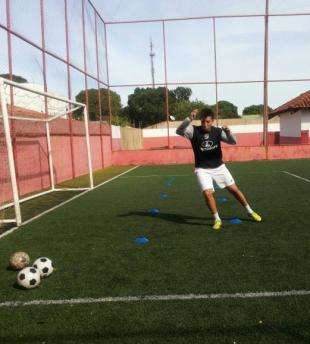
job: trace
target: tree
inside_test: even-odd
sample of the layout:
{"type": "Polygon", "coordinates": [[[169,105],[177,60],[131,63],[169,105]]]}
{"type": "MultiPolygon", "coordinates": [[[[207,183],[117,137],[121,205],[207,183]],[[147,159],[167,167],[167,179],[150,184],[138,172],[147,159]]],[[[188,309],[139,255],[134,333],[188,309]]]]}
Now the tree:
{"type": "MultiPolygon", "coordinates": [[[[12,74],[12,81],[19,83],[28,83],[28,81],[24,78],[20,76],[12,74]]],[[[11,80],[10,75],[11,74],[1,74],[0,77],[10,80],[11,80]]]]}
{"type": "MultiPolygon", "coordinates": [[[[88,104],[89,120],[96,121],[100,120],[99,98],[98,93],[98,89],[87,89],[88,97],[88,104]]],[[[100,91],[101,107],[102,117],[106,119],[110,118],[109,117],[109,113],[108,90],[101,88],[100,91]]],[[[121,113],[121,99],[119,95],[114,91],[110,91],[111,101],[111,107],[112,117],[117,116],[121,113]]],[[[84,90],[80,91],[76,97],[76,101],[86,104],[86,95],[84,90]]],[[[79,110],[74,113],[74,118],[79,119],[82,115],[82,110],[79,110]]]]}
{"type": "MultiPolygon", "coordinates": [[[[218,118],[236,118],[240,117],[238,115],[237,107],[233,104],[228,101],[227,101],[221,100],[223,101],[218,101],[218,110],[219,108],[218,118]]],[[[215,115],[216,113],[216,105],[214,105],[211,107],[214,112],[215,115]]]]}
{"type": "Polygon", "coordinates": [[[177,87],[176,89],[172,91],[172,94],[174,94],[176,100],[179,101],[189,101],[190,97],[192,94],[192,90],[190,88],[182,87],[177,87]]]}
{"type": "Polygon", "coordinates": [[[191,102],[191,110],[196,109],[196,108],[200,110],[203,108],[208,107],[209,107],[209,105],[205,103],[204,102],[197,99],[195,99],[195,100],[191,102]]]}
{"type": "MultiPolygon", "coordinates": [[[[157,88],[136,88],[133,94],[129,95],[128,100],[128,106],[124,112],[123,110],[123,115],[126,115],[131,123],[132,123],[137,127],[145,127],[166,120],[165,98],[166,96],[165,87],[159,87],[157,88]]],[[[176,100],[176,96],[172,91],[168,90],[169,108],[173,108],[175,104],[176,100]]]]}
{"type": "MultiPolygon", "coordinates": [[[[258,104],[260,105],[252,105],[244,108],[243,113],[243,115],[263,115],[264,111],[264,105],[262,104],[258,104]]],[[[273,109],[270,107],[268,107],[268,112],[271,112],[273,109]]]]}
{"type": "Polygon", "coordinates": [[[192,107],[191,102],[183,100],[182,100],[174,103],[173,107],[171,106],[169,106],[171,115],[173,115],[174,116],[176,120],[182,120],[189,115],[192,109],[192,107]]]}
{"type": "Polygon", "coordinates": [[[178,101],[173,104],[173,107],[170,106],[171,111],[170,111],[172,115],[177,119],[175,120],[182,120],[187,117],[189,116],[190,112],[194,109],[201,109],[207,106],[205,103],[196,99],[196,100],[191,102],[189,101],[182,100],[178,101]]]}

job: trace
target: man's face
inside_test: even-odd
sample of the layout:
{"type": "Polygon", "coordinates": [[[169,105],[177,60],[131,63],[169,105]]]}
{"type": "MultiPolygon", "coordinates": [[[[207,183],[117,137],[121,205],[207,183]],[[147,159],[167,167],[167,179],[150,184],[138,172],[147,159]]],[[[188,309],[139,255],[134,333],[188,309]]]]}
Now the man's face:
{"type": "Polygon", "coordinates": [[[210,131],[213,124],[214,120],[211,116],[207,116],[206,118],[201,119],[201,125],[203,129],[205,132],[209,132],[210,131]]]}

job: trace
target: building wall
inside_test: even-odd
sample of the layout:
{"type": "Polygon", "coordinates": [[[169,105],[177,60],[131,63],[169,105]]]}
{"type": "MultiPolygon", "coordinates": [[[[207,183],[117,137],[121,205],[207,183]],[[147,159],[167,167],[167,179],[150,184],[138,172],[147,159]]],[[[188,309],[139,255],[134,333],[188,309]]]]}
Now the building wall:
{"type": "MultiPolygon", "coordinates": [[[[148,150],[170,148],[188,148],[191,146],[190,141],[176,134],[176,127],[169,128],[169,141],[168,138],[168,132],[167,128],[159,128],[143,129],[142,133],[143,135],[143,149],[148,150]]],[[[232,125],[230,127],[237,141],[237,146],[249,147],[261,146],[263,143],[263,124],[257,124],[239,125],[232,125]]],[[[296,137],[280,136],[280,123],[269,123],[268,128],[268,145],[285,144],[298,144],[303,143],[305,144],[310,143],[309,131],[310,125],[310,114],[306,114],[308,116],[302,126],[303,130],[300,137],[296,137]]],[[[113,151],[120,150],[122,149],[121,140],[121,132],[119,126],[113,126],[112,134],[113,138],[113,151]]]]}
{"type": "Polygon", "coordinates": [[[297,112],[292,114],[288,112],[280,115],[280,144],[305,144],[310,143],[310,111],[308,110],[301,110],[297,112]]]}
{"type": "MultiPolygon", "coordinates": [[[[263,139],[263,124],[250,124],[248,125],[233,125],[229,127],[236,138],[238,146],[258,146],[262,145],[263,139]]],[[[167,135],[168,133],[167,128],[158,128],[154,129],[143,129],[143,149],[150,149],[163,148],[168,146],[168,142],[167,135]]],[[[170,128],[169,133],[170,137],[169,139],[171,148],[174,147],[180,148],[181,147],[190,147],[190,142],[176,134],[176,128],[170,128]]],[[[272,123],[268,125],[269,137],[269,144],[279,144],[279,123],[272,123]]]]}
{"type": "Polygon", "coordinates": [[[301,112],[299,111],[295,113],[293,113],[287,112],[280,115],[280,137],[294,137],[296,138],[301,136],[301,112]]]}
{"type": "Polygon", "coordinates": [[[302,131],[308,131],[310,137],[310,110],[303,110],[305,111],[301,111],[301,127],[302,131]]]}

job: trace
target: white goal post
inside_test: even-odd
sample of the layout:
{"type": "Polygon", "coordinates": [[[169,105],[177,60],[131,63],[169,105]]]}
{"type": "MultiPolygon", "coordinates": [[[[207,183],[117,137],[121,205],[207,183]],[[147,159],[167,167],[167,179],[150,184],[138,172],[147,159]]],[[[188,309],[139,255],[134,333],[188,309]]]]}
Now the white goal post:
{"type": "MultiPolygon", "coordinates": [[[[10,183],[10,197],[4,202],[0,200],[0,212],[7,208],[14,207],[15,217],[0,219],[0,223],[16,223],[19,227],[23,222],[20,204],[26,201],[43,195],[51,192],[60,191],[80,191],[90,189],[94,187],[88,120],[87,108],[85,104],[71,100],[43,91],[28,87],[27,84],[21,84],[0,77],[0,118],[1,134],[0,139],[3,147],[2,151],[4,155],[0,157],[3,164],[7,163],[7,173],[5,177],[0,173],[0,180],[6,180],[6,186],[10,183]],[[57,188],[55,179],[53,147],[51,138],[50,127],[55,120],[65,117],[77,110],[82,114],[84,123],[83,133],[85,133],[85,141],[81,139],[85,145],[85,159],[87,159],[87,166],[89,177],[89,186],[85,188],[57,188]],[[49,185],[41,190],[35,190],[27,195],[21,195],[19,191],[18,178],[16,168],[16,159],[14,147],[12,143],[11,120],[15,121],[16,123],[21,121],[41,123],[39,128],[44,128],[46,137],[44,137],[46,144],[46,164],[49,170],[49,185]],[[22,99],[21,94],[23,95],[23,100],[15,107],[14,97],[22,99]],[[33,109],[40,103],[41,109],[33,109]],[[13,107],[20,111],[11,111],[13,107]],[[30,110],[29,104],[31,103],[32,109],[30,110]]],[[[4,194],[4,189],[0,183],[0,192],[4,194]]],[[[19,155],[19,159],[24,158],[19,155]]]]}

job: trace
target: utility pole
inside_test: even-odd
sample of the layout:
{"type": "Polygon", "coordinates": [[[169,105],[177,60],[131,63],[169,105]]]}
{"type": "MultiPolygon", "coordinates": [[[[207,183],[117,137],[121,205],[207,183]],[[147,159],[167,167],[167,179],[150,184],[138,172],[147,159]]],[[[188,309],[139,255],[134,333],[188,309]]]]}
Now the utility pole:
{"type": "Polygon", "coordinates": [[[152,39],[150,39],[150,51],[151,67],[151,71],[152,83],[152,87],[155,88],[155,76],[154,63],[153,58],[154,60],[155,53],[153,51],[153,46],[152,39]]]}

